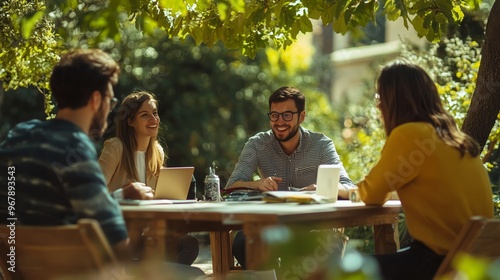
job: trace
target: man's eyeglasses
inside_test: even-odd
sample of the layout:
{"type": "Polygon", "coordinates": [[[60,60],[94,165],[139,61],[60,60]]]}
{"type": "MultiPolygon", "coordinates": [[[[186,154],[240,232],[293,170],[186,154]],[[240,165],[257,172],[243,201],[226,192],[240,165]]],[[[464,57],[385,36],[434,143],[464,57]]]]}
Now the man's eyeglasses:
{"type": "Polygon", "coordinates": [[[280,116],[281,115],[284,121],[290,121],[293,119],[293,115],[296,114],[300,113],[300,111],[293,112],[291,111],[286,111],[282,113],[275,112],[271,112],[267,114],[270,120],[274,122],[278,121],[278,120],[280,116]]]}
{"type": "Polygon", "coordinates": [[[115,97],[110,97],[110,111],[112,111],[114,109],[118,102],[118,99],[115,97]]]}

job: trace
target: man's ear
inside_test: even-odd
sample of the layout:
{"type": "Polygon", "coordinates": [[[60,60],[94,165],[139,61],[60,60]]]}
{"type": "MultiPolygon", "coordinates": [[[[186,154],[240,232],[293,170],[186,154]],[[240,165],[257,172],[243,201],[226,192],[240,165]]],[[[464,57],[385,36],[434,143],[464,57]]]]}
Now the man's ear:
{"type": "Polygon", "coordinates": [[[96,112],[98,111],[101,105],[102,100],[102,96],[99,91],[98,92],[97,90],[92,93],[90,98],[89,99],[88,104],[93,111],[96,112]]]}
{"type": "Polygon", "coordinates": [[[302,123],[305,119],[306,113],[305,109],[304,111],[300,112],[299,119],[299,123],[302,123]]]}

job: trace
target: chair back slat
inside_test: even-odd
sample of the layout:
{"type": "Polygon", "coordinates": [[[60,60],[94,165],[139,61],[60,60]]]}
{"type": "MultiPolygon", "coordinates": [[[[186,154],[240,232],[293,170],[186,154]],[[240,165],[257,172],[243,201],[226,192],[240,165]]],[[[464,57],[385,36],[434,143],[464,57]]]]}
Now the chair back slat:
{"type": "MultiPolygon", "coordinates": [[[[83,219],[76,225],[54,226],[29,226],[17,225],[15,229],[15,261],[16,273],[11,273],[2,266],[6,279],[52,279],[90,273],[99,273],[109,266],[117,264],[116,258],[99,225],[95,220],[83,219]]],[[[6,263],[4,251],[8,251],[10,247],[8,240],[10,229],[3,224],[0,228],[0,248],[2,255],[2,263],[6,263]]]]}
{"type": "Polygon", "coordinates": [[[464,253],[474,257],[492,259],[500,257],[500,220],[496,219],[487,219],[483,217],[472,217],[468,224],[462,229],[457,239],[443,261],[436,274],[435,279],[445,276],[453,278],[456,274],[456,272],[452,266],[452,263],[457,254],[464,253]]]}

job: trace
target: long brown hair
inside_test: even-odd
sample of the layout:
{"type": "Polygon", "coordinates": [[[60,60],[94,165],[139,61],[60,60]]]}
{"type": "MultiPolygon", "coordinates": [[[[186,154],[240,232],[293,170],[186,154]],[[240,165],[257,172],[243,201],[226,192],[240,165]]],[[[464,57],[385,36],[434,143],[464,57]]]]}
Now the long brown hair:
{"type": "Polygon", "coordinates": [[[467,152],[474,157],[478,156],[480,151],[477,142],[469,136],[459,130],[454,119],[443,107],[435,84],[427,72],[417,65],[401,60],[397,60],[385,66],[380,73],[377,82],[377,88],[380,100],[379,107],[382,112],[386,134],[389,135],[393,129],[402,124],[409,122],[426,122],[432,124],[436,129],[440,138],[447,144],[459,150],[462,157],[467,152]]]}
{"type": "MultiPolygon", "coordinates": [[[[122,163],[124,164],[125,170],[128,174],[133,175],[133,179],[139,180],[135,162],[135,156],[137,148],[137,141],[135,137],[134,128],[129,125],[128,121],[134,118],[144,102],[147,101],[153,100],[158,107],[158,102],[154,95],[147,92],[141,91],[139,92],[131,93],[123,100],[118,110],[116,122],[116,137],[122,141],[123,145],[122,163]]],[[[150,172],[157,177],[164,162],[158,143],[157,136],[151,137],[145,154],[146,160],[147,172],[150,172]]]]}

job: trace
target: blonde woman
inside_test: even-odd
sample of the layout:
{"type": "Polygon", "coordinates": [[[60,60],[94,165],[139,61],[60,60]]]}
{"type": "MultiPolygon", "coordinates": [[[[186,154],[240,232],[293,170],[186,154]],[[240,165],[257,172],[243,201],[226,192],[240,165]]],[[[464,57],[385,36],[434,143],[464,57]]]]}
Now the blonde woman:
{"type": "MultiPolygon", "coordinates": [[[[124,99],[119,108],[116,121],[116,137],[106,140],[99,160],[109,190],[115,198],[124,198],[121,187],[128,182],[139,182],[155,190],[159,173],[166,159],[163,149],[157,140],[160,121],[158,114],[158,101],[153,94],[142,91],[130,94],[124,99]]],[[[174,240],[167,240],[167,254],[169,260],[184,264],[191,265],[195,260],[199,251],[198,239],[189,235],[184,235],[174,240]]],[[[135,240],[140,248],[142,243],[135,240]]]]}

